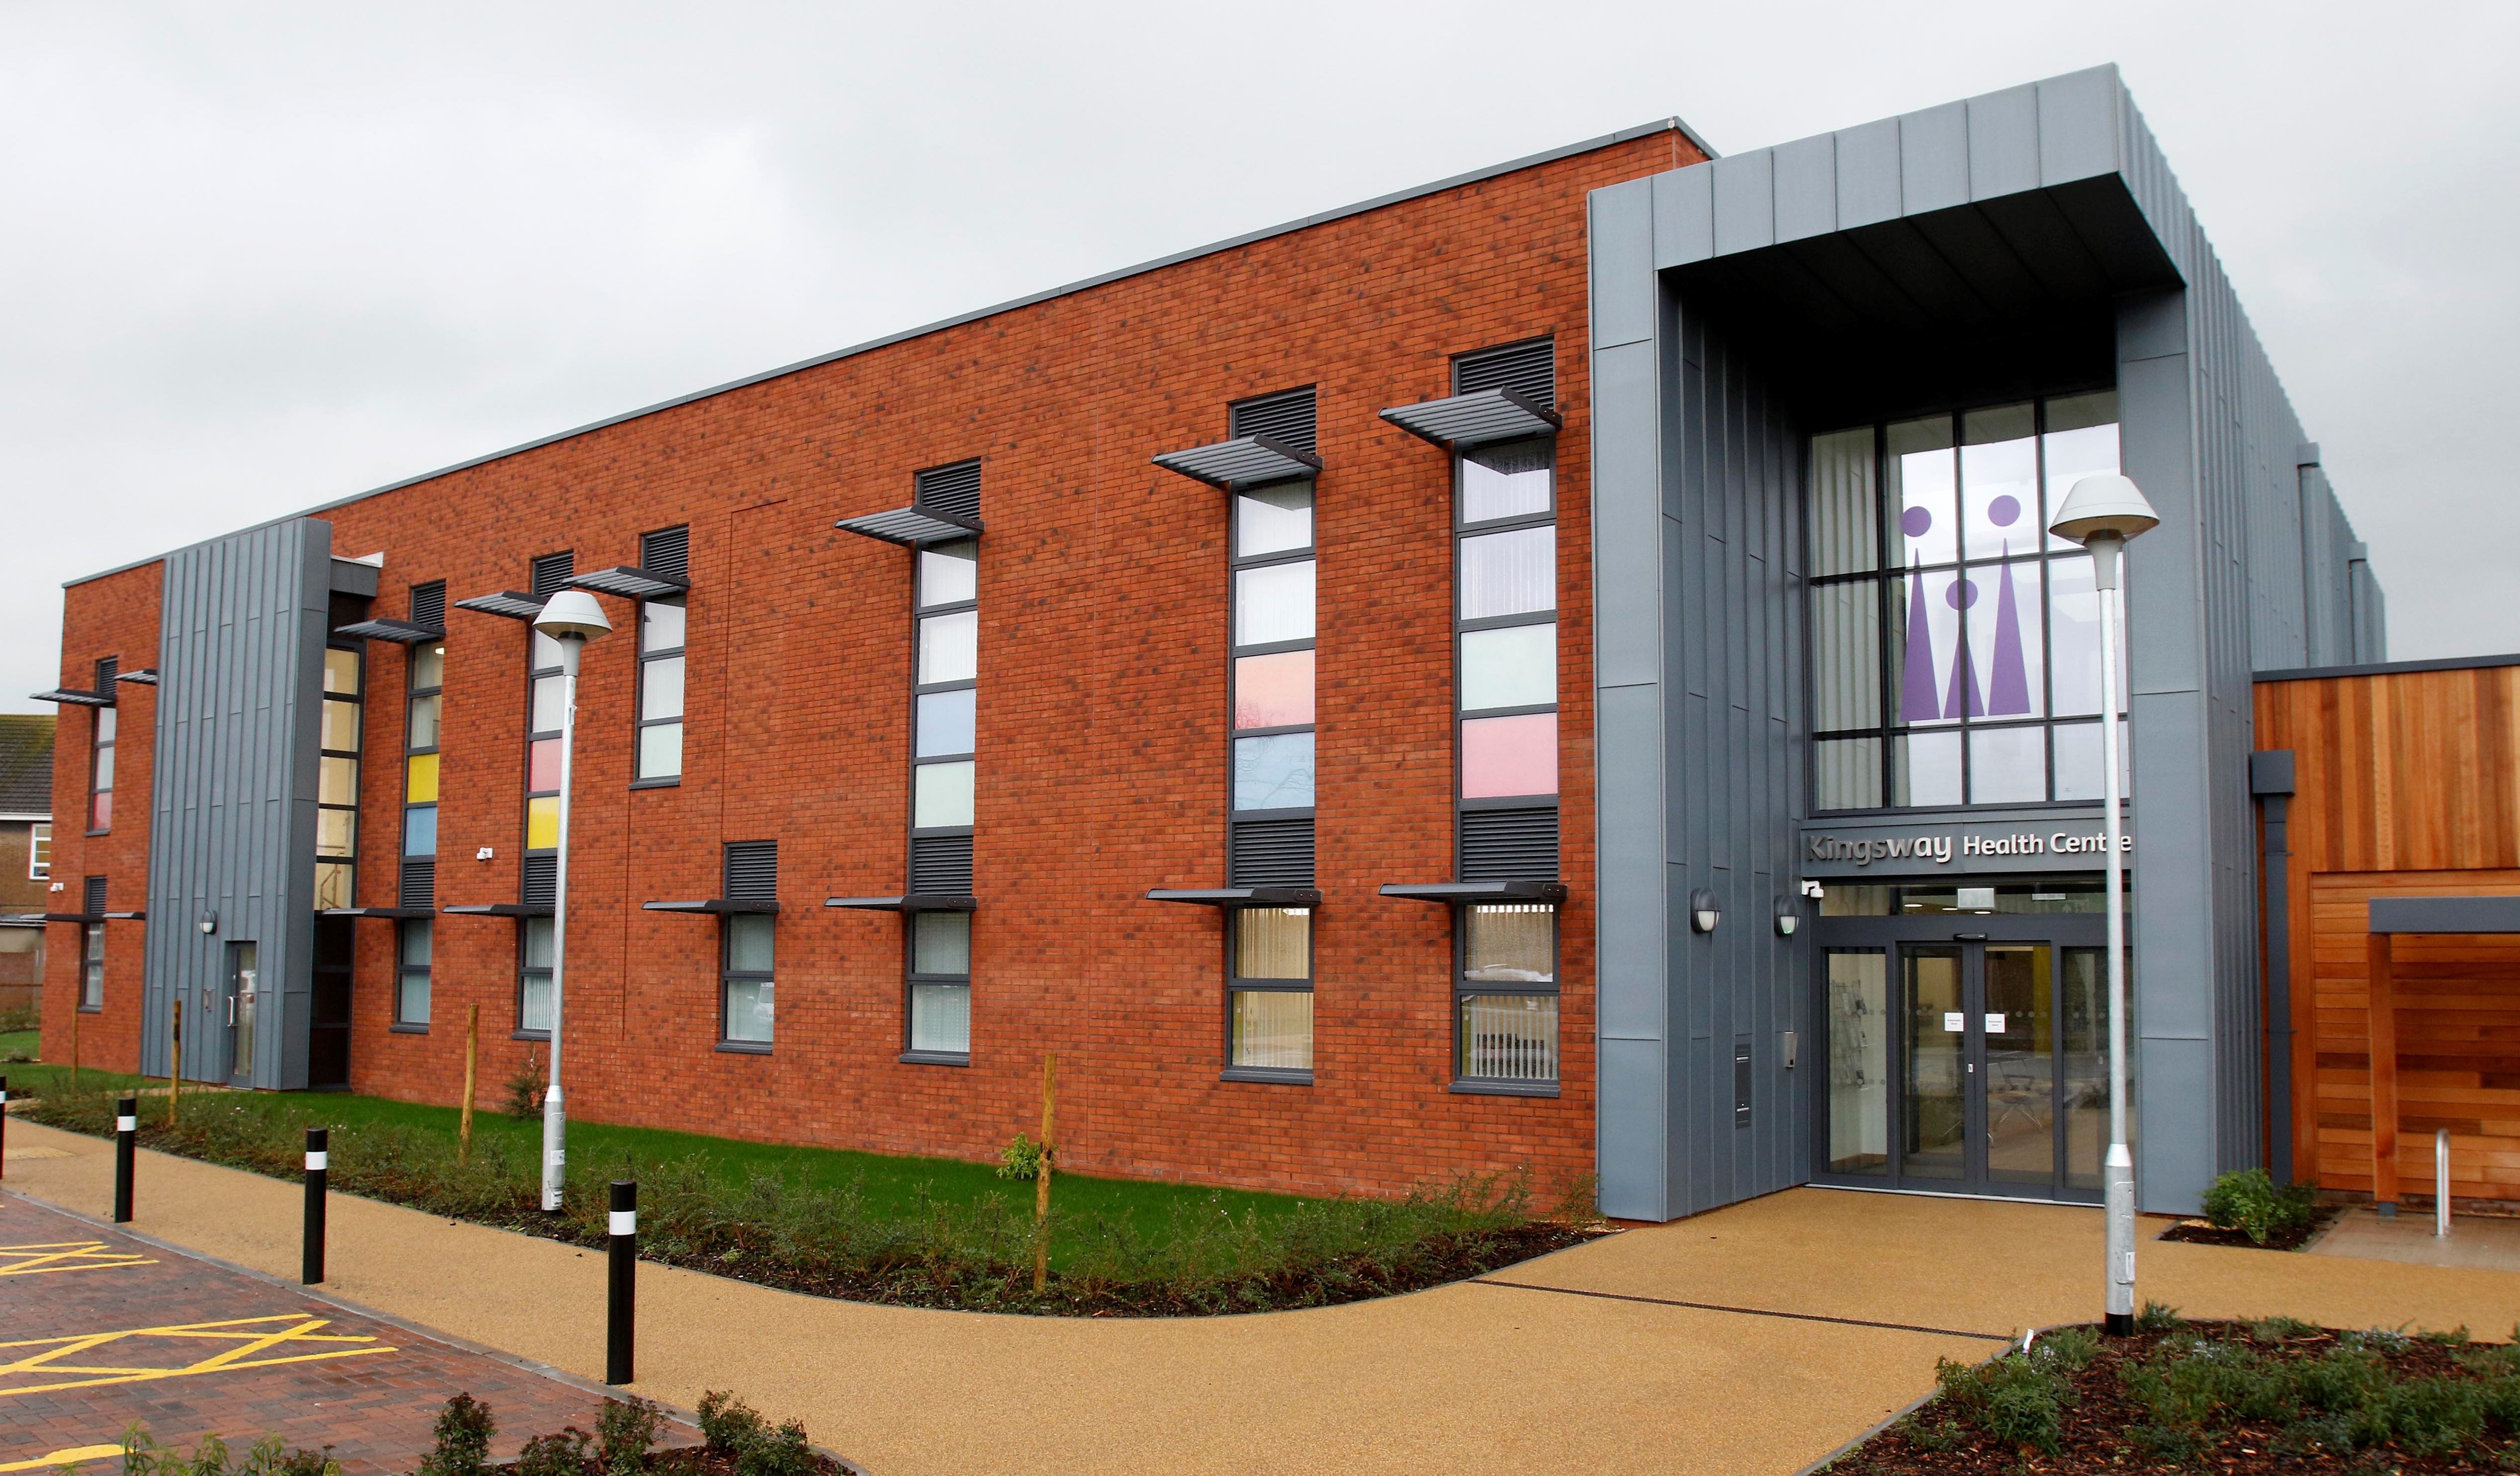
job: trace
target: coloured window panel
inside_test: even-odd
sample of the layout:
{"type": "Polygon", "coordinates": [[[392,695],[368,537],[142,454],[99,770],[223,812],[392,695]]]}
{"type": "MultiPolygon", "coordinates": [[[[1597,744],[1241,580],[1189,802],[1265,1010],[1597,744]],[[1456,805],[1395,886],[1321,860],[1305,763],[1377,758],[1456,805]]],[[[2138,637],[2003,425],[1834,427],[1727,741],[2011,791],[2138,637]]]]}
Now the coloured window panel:
{"type": "Polygon", "coordinates": [[[976,546],[968,540],[958,540],[952,543],[922,549],[919,558],[919,601],[922,609],[970,602],[976,600],[976,546]]]}
{"type": "Polygon", "coordinates": [[[1238,570],[1235,576],[1235,644],[1241,647],[1315,639],[1316,630],[1315,594],[1315,565],[1312,559],[1238,570]]]}
{"type": "Polygon", "coordinates": [[[1314,537],[1314,488],[1311,482],[1295,482],[1240,491],[1236,496],[1236,556],[1241,559],[1311,548],[1314,537]]]}
{"type": "Polygon", "coordinates": [[[435,802],[439,796],[440,755],[433,753],[410,755],[407,759],[406,802],[426,805],[435,802]]]}
{"type": "Polygon", "coordinates": [[[558,848],[559,840],[560,802],[557,795],[530,797],[527,802],[526,845],[528,850],[546,850],[558,848]]]}
{"type": "Polygon", "coordinates": [[[1234,677],[1235,728],[1238,730],[1308,725],[1316,721],[1316,652],[1306,649],[1240,657],[1236,660],[1234,677]]]}
{"type": "Polygon", "coordinates": [[[684,728],[680,722],[645,726],[639,730],[638,744],[639,778],[644,779],[677,778],[682,772],[684,728]]]}
{"type": "Polygon", "coordinates": [[[970,914],[959,912],[923,912],[911,915],[912,946],[911,971],[920,975],[967,976],[970,970],[970,914]]]}
{"type": "Polygon", "coordinates": [[[1311,977],[1311,918],[1309,909],[1276,909],[1252,908],[1236,911],[1235,977],[1249,980],[1299,980],[1311,977]]]}
{"type": "Polygon", "coordinates": [[[966,827],[974,825],[975,765],[970,761],[924,764],[915,768],[913,827],[921,828],[966,827]]]}
{"type": "Polygon", "coordinates": [[[1463,798],[1550,795],[1557,792],[1556,716],[1553,712],[1465,720],[1462,725],[1462,794],[1463,798]]]}
{"type": "Polygon", "coordinates": [[[1314,994],[1307,990],[1239,990],[1232,992],[1230,1061],[1234,1067],[1268,1070],[1312,1070],[1313,1062],[1314,994]]]}
{"type": "Polygon", "coordinates": [[[1506,517],[1544,514],[1552,508],[1553,444],[1544,438],[1482,447],[1462,454],[1460,471],[1461,520],[1466,524],[1506,517]]]}
{"type": "Polygon", "coordinates": [[[1459,615],[1463,621],[1555,609],[1555,528],[1541,526],[1462,538],[1459,545],[1459,615]]]}
{"type": "Polygon", "coordinates": [[[925,693],[917,698],[916,757],[923,758],[967,754],[975,751],[976,690],[967,689],[949,692],[925,693]]]}
{"type": "Polygon", "coordinates": [[[650,720],[681,717],[684,710],[685,657],[676,655],[649,660],[641,663],[641,717],[650,720]]]}
{"type": "Polygon", "coordinates": [[[965,611],[922,618],[920,622],[919,682],[923,685],[973,680],[976,675],[977,611],[965,611]]]}
{"type": "Polygon", "coordinates": [[[1552,622],[1467,632],[1461,635],[1461,708],[1467,710],[1552,704],[1557,700],[1556,627],[1552,622]]]}
{"type": "Polygon", "coordinates": [[[561,787],[561,739],[555,738],[534,740],[529,743],[527,782],[528,791],[553,791],[561,787]]]}
{"type": "Polygon", "coordinates": [[[916,983],[909,987],[910,1028],[910,1050],[947,1054],[968,1053],[970,1048],[970,990],[969,985],[916,983]]]}
{"type": "Polygon", "coordinates": [[[437,833],[437,808],[433,805],[423,805],[405,810],[403,856],[412,857],[428,857],[435,854],[437,833]]]}
{"type": "Polygon", "coordinates": [[[1314,804],[1314,735],[1308,732],[1238,738],[1234,743],[1234,807],[1238,811],[1307,808],[1314,804]]]}

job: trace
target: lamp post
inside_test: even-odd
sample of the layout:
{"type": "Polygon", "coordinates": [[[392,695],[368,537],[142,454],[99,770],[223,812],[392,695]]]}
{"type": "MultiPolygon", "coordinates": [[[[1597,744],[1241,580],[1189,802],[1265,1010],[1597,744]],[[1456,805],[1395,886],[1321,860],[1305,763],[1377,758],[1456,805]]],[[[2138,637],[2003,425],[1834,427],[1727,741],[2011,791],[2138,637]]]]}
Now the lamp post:
{"type": "Polygon", "coordinates": [[[535,630],[553,640],[561,649],[562,693],[552,948],[551,1013],[547,1088],[544,1101],[541,1209],[551,1213],[561,1210],[564,1177],[565,1115],[561,1078],[573,744],[578,670],[585,643],[609,631],[611,626],[593,595],[581,590],[564,590],[553,596],[533,622],[535,630]]]}
{"type": "Polygon", "coordinates": [[[2134,1327],[2134,1171],[2127,1134],[2126,1003],[2124,950],[2121,756],[2119,727],[2118,618],[2122,603],[2121,559],[2126,542],[2159,524],[2158,516],[2133,481],[2119,474],[2085,477],[2075,483],[2050,524],[2052,534],[2083,544],[2092,555],[2095,590],[2100,610],[2106,915],[2109,1004],[2109,1141],[2103,1175],[2106,1232],[2106,1285],[2105,1329],[2111,1336],[2127,1336],[2134,1327]]]}

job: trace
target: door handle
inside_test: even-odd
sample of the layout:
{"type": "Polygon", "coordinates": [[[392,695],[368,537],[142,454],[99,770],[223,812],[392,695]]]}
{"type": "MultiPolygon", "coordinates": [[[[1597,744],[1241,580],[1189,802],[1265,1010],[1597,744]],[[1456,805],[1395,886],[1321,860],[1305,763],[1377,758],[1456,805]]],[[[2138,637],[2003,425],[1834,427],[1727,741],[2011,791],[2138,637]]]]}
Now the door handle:
{"type": "Polygon", "coordinates": [[[237,1002],[235,994],[231,994],[227,1001],[227,1018],[226,1023],[231,1026],[236,1025],[237,1015],[237,1002]]]}

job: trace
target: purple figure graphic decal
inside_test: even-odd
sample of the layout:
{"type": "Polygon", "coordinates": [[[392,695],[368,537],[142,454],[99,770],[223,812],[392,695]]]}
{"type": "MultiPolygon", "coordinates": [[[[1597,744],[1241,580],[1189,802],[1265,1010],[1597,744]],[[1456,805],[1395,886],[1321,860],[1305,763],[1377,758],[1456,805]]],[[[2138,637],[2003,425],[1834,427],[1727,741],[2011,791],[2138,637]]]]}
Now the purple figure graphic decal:
{"type": "MultiPolygon", "coordinates": [[[[1947,718],[1983,717],[1986,711],[1981,704],[1964,638],[1958,641],[1949,693],[1945,700],[1943,716],[1947,718]]],[[[1947,602],[1960,614],[1959,624],[1964,630],[1967,610],[1975,602],[1979,591],[1967,577],[1956,575],[1946,594],[1947,602]]]]}
{"type": "MultiPolygon", "coordinates": [[[[1935,721],[1941,716],[1936,688],[1934,657],[1923,576],[1917,569],[1915,556],[1912,555],[1911,601],[1909,615],[1900,720],[1911,723],[1935,721]]],[[[1931,527],[1932,516],[1928,510],[1912,506],[1904,511],[1901,527],[1910,539],[1919,538],[1931,527]]]]}
{"type": "MultiPolygon", "coordinates": [[[[1987,708],[1990,716],[2028,715],[2032,710],[2015,587],[2009,566],[1996,570],[2001,585],[1987,708]]],[[[1989,520],[1999,527],[2007,527],[2019,516],[2019,503],[2009,495],[1994,498],[1988,509],[1989,520]]],[[[2002,555],[2008,558],[2008,538],[2002,543],[2002,555]]]]}

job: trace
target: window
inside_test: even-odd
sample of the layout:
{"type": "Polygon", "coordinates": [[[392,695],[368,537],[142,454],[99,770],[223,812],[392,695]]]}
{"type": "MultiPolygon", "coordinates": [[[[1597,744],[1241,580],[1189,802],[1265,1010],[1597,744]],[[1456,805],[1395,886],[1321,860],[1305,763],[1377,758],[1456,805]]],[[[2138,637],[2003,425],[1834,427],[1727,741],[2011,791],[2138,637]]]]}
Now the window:
{"type": "Polygon", "coordinates": [[[774,1020],[774,948],[775,917],[767,914],[728,914],[724,919],[724,953],[721,1041],[726,1044],[767,1047],[772,1043],[774,1020]]]}
{"type": "Polygon", "coordinates": [[[1313,1065],[1314,1007],[1311,909],[1249,908],[1229,912],[1229,962],[1228,1074],[1254,1078],[1309,1080],[1313,1065]]]}
{"type": "Polygon", "coordinates": [[[354,906],[363,704],[363,655],[358,649],[327,648],[323,652],[323,696],[320,722],[316,863],[314,904],[317,910],[354,906]]]}
{"type": "MultiPolygon", "coordinates": [[[[88,818],[88,833],[103,833],[111,829],[118,709],[110,705],[93,709],[91,783],[88,818]]],[[[117,661],[111,658],[97,662],[96,691],[112,696],[117,661]]]]}
{"type": "Polygon", "coordinates": [[[2076,479],[2119,470],[2116,392],[2102,390],[1846,429],[1812,437],[1809,478],[1810,609],[1815,807],[1822,810],[2080,800],[2101,796],[2098,606],[2089,555],[2043,529],[2076,479]]]}
{"type": "Polygon", "coordinates": [[[1557,791],[1555,570],[1552,441],[1536,439],[1476,448],[1459,457],[1458,638],[1460,727],[1460,795],[1467,802],[1540,798],[1553,803],[1557,791]]]}
{"type": "Polygon", "coordinates": [[[1525,1087],[1555,1087],[1559,1071],[1555,907],[1547,903],[1470,904],[1459,909],[1458,1049],[1457,1073],[1463,1082],[1525,1087]]]}
{"type": "Polygon", "coordinates": [[[554,918],[529,917],[520,919],[519,941],[518,1034],[547,1036],[553,1020],[553,960],[554,918]]]}
{"type": "MultiPolygon", "coordinates": [[[[684,597],[645,601],[640,606],[638,708],[635,783],[652,784],[677,783],[682,773],[685,706],[687,605],[684,597]]],[[[641,567],[650,572],[681,576],[688,567],[688,527],[678,527],[642,535],[641,567]]]]}
{"type": "Polygon", "coordinates": [[[394,1020],[399,1027],[426,1027],[430,1021],[430,969],[433,935],[433,919],[408,918],[397,923],[397,953],[398,964],[394,1020]]]}
{"type": "Polygon", "coordinates": [[[398,903],[406,907],[432,905],[440,788],[445,648],[442,643],[426,642],[413,646],[409,663],[406,735],[405,794],[398,903]]]}
{"type": "Polygon", "coordinates": [[[968,1061],[970,1046],[970,957],[971,914],[960,912],[919,912],[905,915],[910,939],[908,977],[908,1051],[913,1056],[968,1061]]]}
{"type": "Polygon", "coordinates": [[[30,879],[43,880],[50,878],[52,826],[48,823],[36,823],[30,826],[30,847],[28,875],[30,879]]]}
{"type": "Polygon", "coordinates": [[[977,613],[976,608],[976,540],[964,539],[922,548],[917,552],[917,619],[914,730],[913,827],[915,831],[966,830],[974,824],[975,783],[977,613]]]}
{"type": "Polygon", "coordinates": [[[1232,607],[1232,808],[1237,817],[1265,812],[1310,812],[1315,800],[1316,612],[1312,481],[1298,480],[1237,490],[1233,497],[1232,607]]]}
{"type": "Polygon", "coordinates": [[[559,841],[562,741],[565,697],[560,643],[536,629],[530,632],[528,748],[526,772],[525,847],[527,856],[556,854],[559,841]]]}

